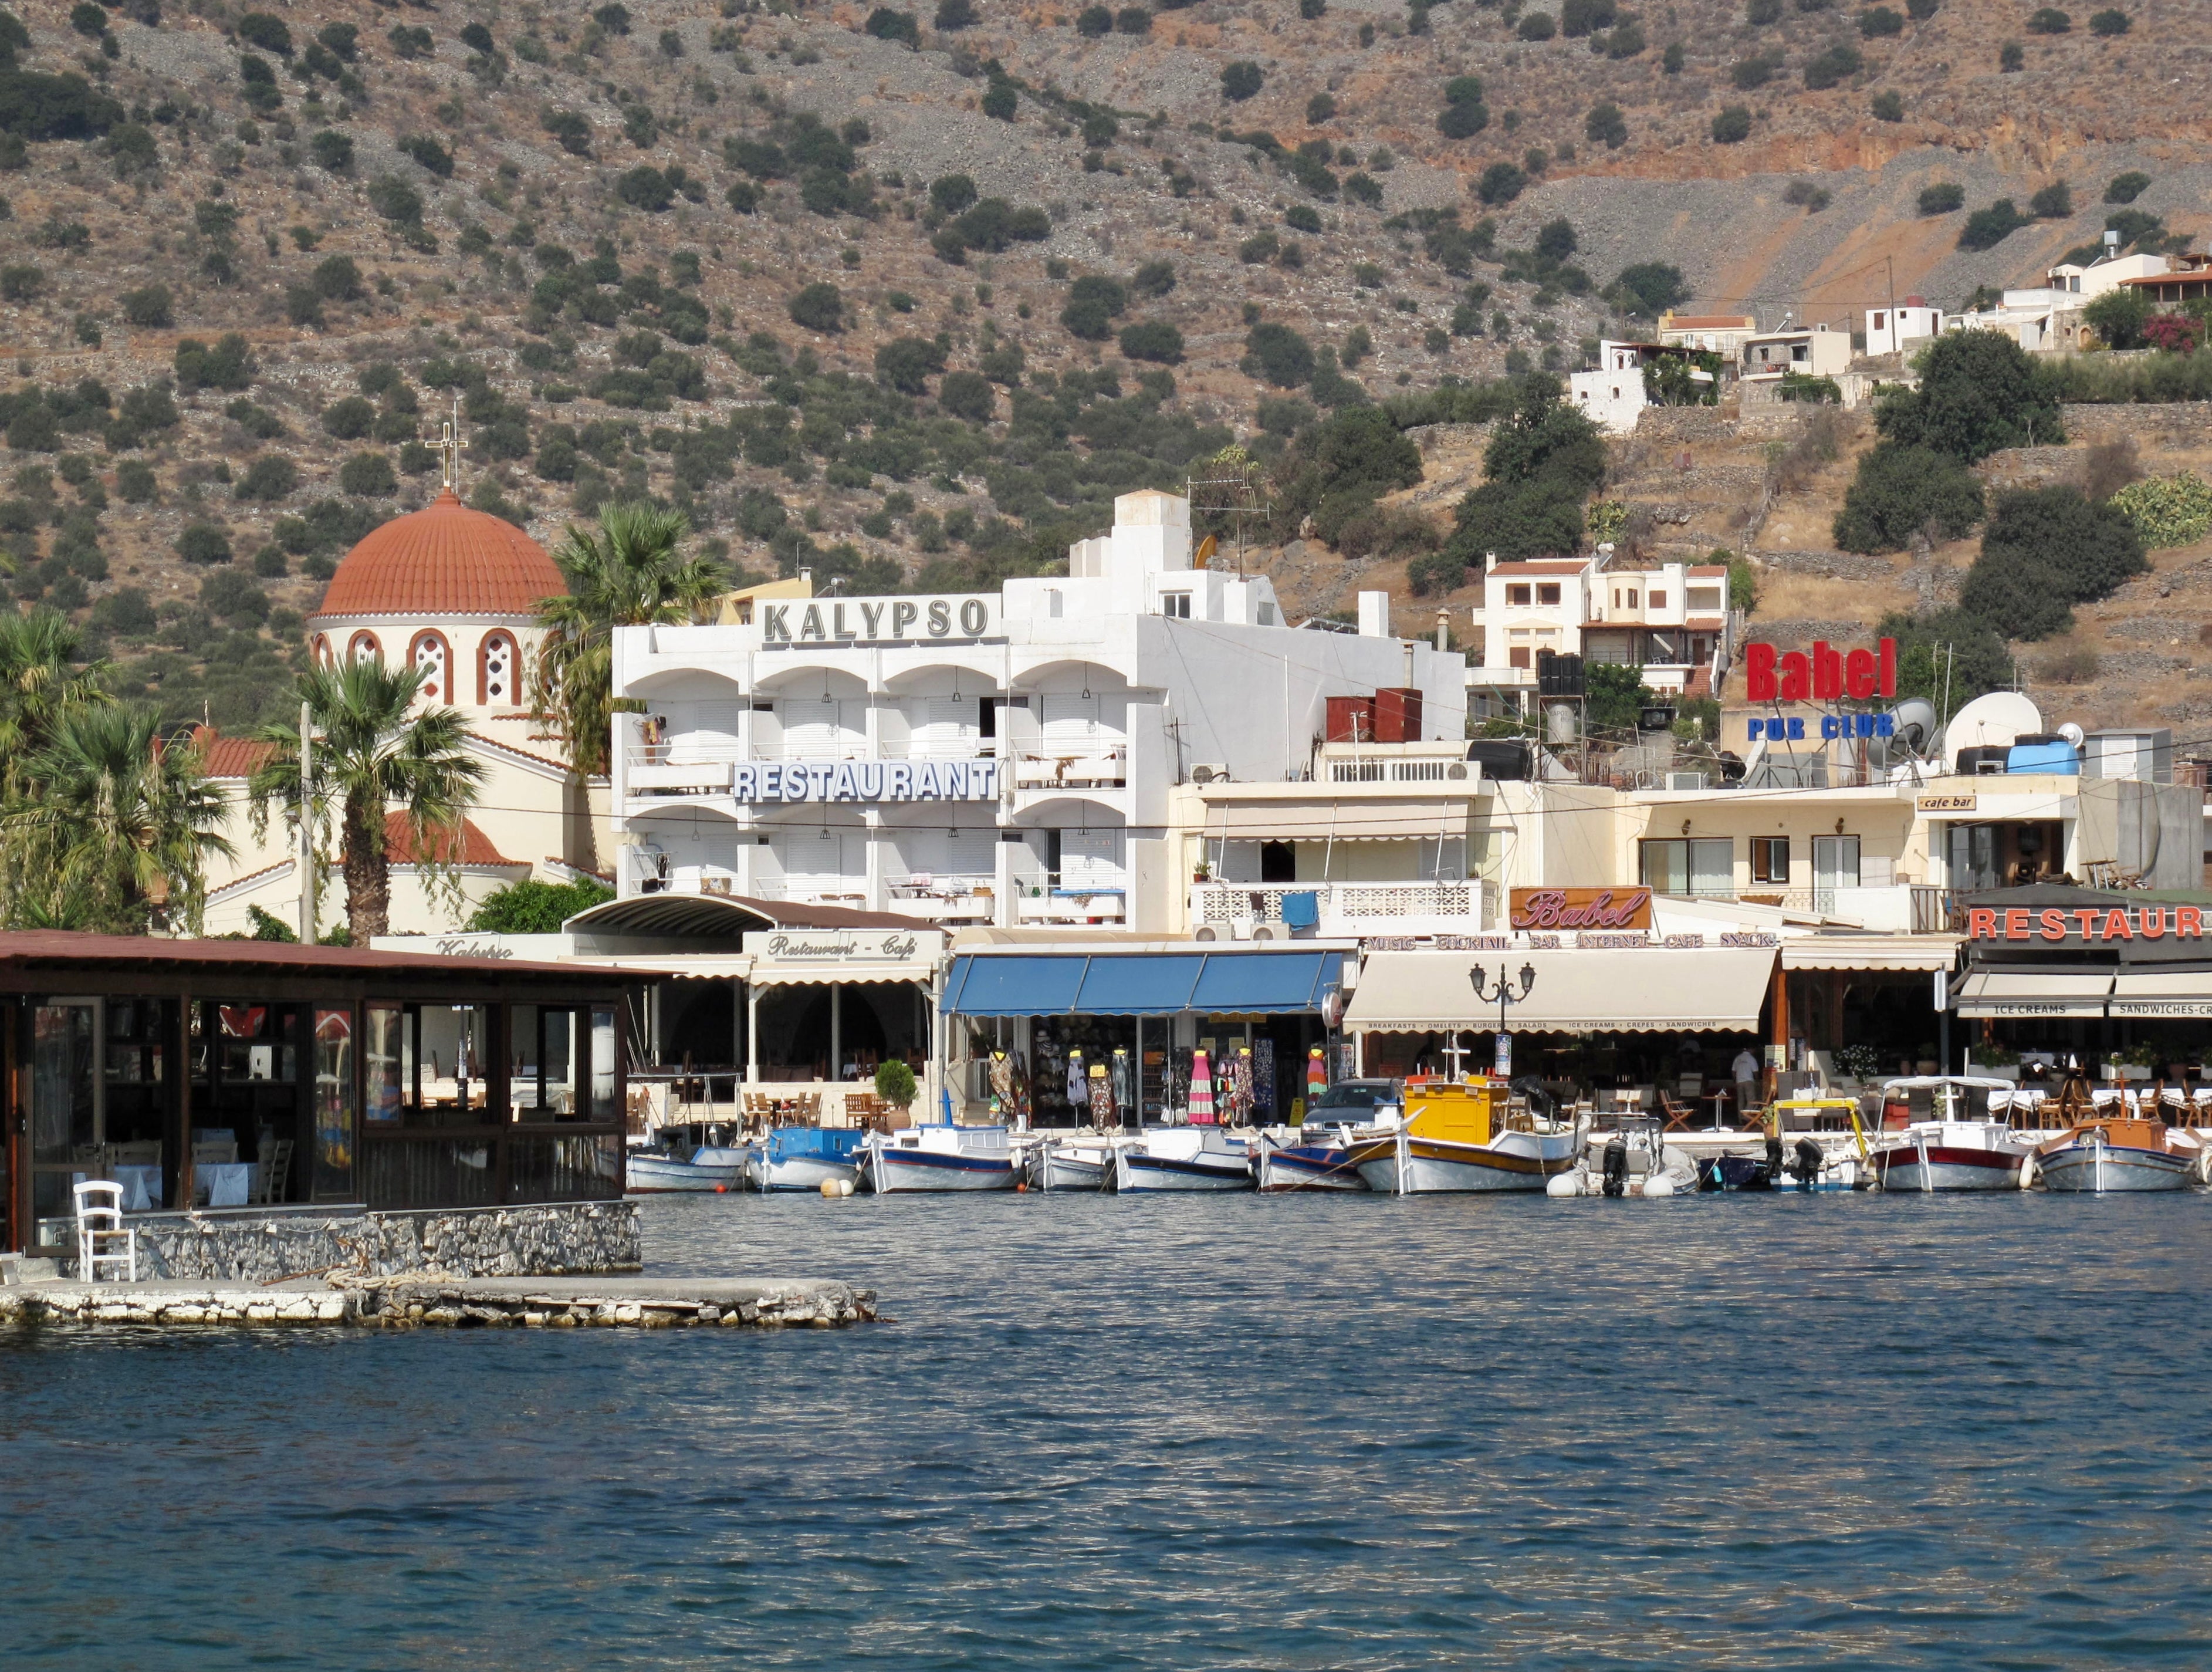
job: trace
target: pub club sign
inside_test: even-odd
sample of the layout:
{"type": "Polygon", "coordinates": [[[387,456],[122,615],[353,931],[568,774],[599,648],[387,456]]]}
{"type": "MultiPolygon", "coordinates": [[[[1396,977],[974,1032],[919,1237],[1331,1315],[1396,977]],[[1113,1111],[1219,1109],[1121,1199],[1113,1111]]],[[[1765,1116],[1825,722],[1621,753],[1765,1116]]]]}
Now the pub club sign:
{"type": "MultiPolygon", "coordinates": [[[[1897,685],[1896,641],[1884,636],[1875,649],[1841,650],[1816,640],[1808,651],[1780,653],[1771,642],[1756,641],[1745,645],[1743,659],[1746,700],[1757,704],[1859,702],[1895,698],[1897,685]]],[[[1887,712],[1830,713],[1811,717],[1818,731],[1809,731],[1807,715],[1751,716],[1747,721],[1747,741],[1796,741],[1815,736],[1824,740],[1885,738],[1894,735],[1894,718],[1887,712]]]]}

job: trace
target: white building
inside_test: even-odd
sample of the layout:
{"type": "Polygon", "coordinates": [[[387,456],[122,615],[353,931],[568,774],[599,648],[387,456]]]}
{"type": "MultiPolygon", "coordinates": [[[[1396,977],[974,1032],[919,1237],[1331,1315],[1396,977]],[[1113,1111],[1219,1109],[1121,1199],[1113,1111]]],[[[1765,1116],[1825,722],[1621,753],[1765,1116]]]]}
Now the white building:
{"type": "Polygon", "coordinates": [[[622,895],[678,891],[851,907],[945,924],[1146,926],[1181,916],[1181,855],[1168,838],[1170,791],[1183,781],[1291,780],[1315,770],[1330,696],[1415,692],[1422,739],[1460,739],[1465,726],[1464,658],[1394,638],[1372,609],[1360,635],[1288,628],[1268,581],[1192,568],[1188,502],[1148,489],[1118,499],[1113,532],[1071,547],[1067,577],[1010,580],[998,593],[760,601],[751,624],[625,628],[616,634],[614,691],[647,709],[617,716],[612,793],[623,850],[617,879],[622,895]]]}
{"type": "Polygon", "coordinates": [[[1942,310],[1930,307],[1918,295],[1908,295],[1900,306],[1870,307],[1866,311],[1866,355],[1872,356],[1909,352],[1914,345],[1939,335],[1945,329],[1942,310]]]}
{"type": "Polygon", "coordinates": [[[1649,404],[1642,370],[1656,345],[1601,340],[1598,368],[1571,374],[1569,379],[1569,399],[1604,431],[1616,435],[1632,435],[1642,410],[1649,404]]]}
{"type": "Polygon", "coordinates": [[[1536,662],[1543,653],[1583,655],[1590,661],[1637,666],[1651,690],[1668,693],[1708,694],[1716,688],[1730,660],[1725,567],[1673,562],[1646,569],[1614,568],[1609,546],[1595,553],[1581,558],[1496,563],[1485,574],[1483,605],[1475,617],[1483,646],[1481,664],[1469,671],[1470,685],[1488,693],[1522,694],[1534,690],[1536,662]]]}
{"type": "Polygon", "coordinates": [[[1745,343],[1759,330],[1755,315],[1683,315],[1669,312],[1661,314],[1656,336],[1661,344],[1719,354],[1731,364],[1740,363],[1745,343]]]}
{"type": "Polygon", "coordinates": [[[1847,370],[1853,355],[1849,331],[1837,331],[1822,322],[1814,325],[1747,336],[1743,343],[1741,378],[1747,382],[1779,379],[1790,373],[1807,377],[1837,377],[1847,370]]]}

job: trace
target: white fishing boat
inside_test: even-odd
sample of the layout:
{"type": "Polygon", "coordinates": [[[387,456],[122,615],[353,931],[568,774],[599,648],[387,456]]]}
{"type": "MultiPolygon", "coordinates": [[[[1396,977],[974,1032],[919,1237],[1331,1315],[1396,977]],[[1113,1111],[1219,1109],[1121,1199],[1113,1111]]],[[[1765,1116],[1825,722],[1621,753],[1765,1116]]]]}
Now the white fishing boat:
{"type": "Polygon", "coordinates": [[[1474,1077],[1465,1085],[1408,1082],[1404,1093],[1404,1115],[1390,1128],[1358,1140],[1352,1146],[1354,1164],[1371,1190],[1396,1194],[1544,1191],[1550,1178],[1576,1168],[1586,1142],[1586,1126],[1580,1121],[1562,1121],[1527,1111],[1500,1110],[1505,1087],[1486,1078],[1474,1077]]]}
{"type": "Polygon", "coordinates": [[[772,1128],[755,1152],[748,1182],[763,1192],[819,1192],[823,1183],[858,1185],[860,1180],[860,1143],[864,1135],[859,1129],[787,1127],[772,1128]]]}
{"type": "Polygon", "coordinates": [[[1109,1137],[1087,1134],[1051,1134],[1035,1144],[1029,1153],[1029,1183],[1031,1189],[1048,1191],[1102,1191],[1109,1188],[1113,1169],[1113,1145],[1109,1137]]]}
{"type": "Polygon", "coordinates": [[[659,1128],[650,1143],[630,1150],[625,1158],[627,1191],[631,1194],[716,1193],[743,1188],[749,1150],[744,1145],[730,1141],[734,1129],[697,1124],[659,1128]]]}
{"type": "MultiPolygon", "coordinates": [[[[1579,1193],[1618,1197],[1632,1195],[1657,1197],[1696,1191],[1699,1183],[1697,1165],[1685,1152],[1666,1143],[1658,1117],[1624,1116],[1611,1134],[1589,1134],[1577,1182],[1579,1193]]],[[[1547,1185],[1555,1194],[1565,1194],[1565,1187],[1547,1185]]]]}
{"type": "Polygon", "coordinates": [[[1021,1158],[1008,1128],[932,1125],[868,1134],[864,1150],[866,1171],[877,1195],[1013,1189],[1022,1180],[1021,1158]]]}
{"type": "Polygon", "coordinates": [[[1319,1190],[1365,1191],[1369,1187],[1352,1162],[1351,1152],[1340,1132],[1329,1128],[1307,1131],[1286,1127],[1263,1131],[1252,1141],[1251,1151],[1258,1189],[1263,1191],[1319,1190]]]}
{"type": "Polygon", "coordinates": [[[1253,1189],[1255,1186],[1250,1152],[1245,1138],[1212,1126],[1150,1128],[1117,1140],[1115,1148],[1115,1189],[1120,1192],[1189,1192],[1253,1189]]]}
{"type": "Polygon", "coordinates": [[[1924,1090],[1930,1095],[1931,1117],[1886,1126],[1869,1158],[1875,1177],[1886,1191],[1926,1193],[2016,1189],[2021,1187],[2023,1164],[2033,1152],[2033,1138],[2015,1128],[2008,1112],[1977,1117],[1971,1112],[1976,1093],[2012,1092],[2011,1082],[1988,1078],[1940,1075],[1902,1078],[1884,1083],[1884,1104],[1894,1103],[1897,1094],[1924,1090]]]}
{"type": "Polygon", "coordinates": [[[2161,1120],[2123,1113],[2080,1124],[2035,1149],[2039,1183],[2050,1191],[2090,1193],[2180,1190],[2203,1180],[2207,1157],[2205,1145],[2196,1133],[2169,1128],[2161,1120]]]}

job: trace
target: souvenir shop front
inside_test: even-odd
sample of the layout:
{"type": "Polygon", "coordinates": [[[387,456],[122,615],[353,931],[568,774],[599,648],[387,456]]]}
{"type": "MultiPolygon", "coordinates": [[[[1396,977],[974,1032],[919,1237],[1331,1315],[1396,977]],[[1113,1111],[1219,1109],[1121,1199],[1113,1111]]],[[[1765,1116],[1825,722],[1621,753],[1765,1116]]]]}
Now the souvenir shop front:
{"type": "Polygon", "coordinates": [[[965,1090],[963,1119],[1052,1126],[1284,1122],[1304,1091],[1313,1052],[1327,1049],[1348,945],[1333,943],[1249,949],[1151,940],[1109,949],[1015,946],[961,952],[953,958],[941,1003],[954,1061],[953,1083],[965,1090]]]}

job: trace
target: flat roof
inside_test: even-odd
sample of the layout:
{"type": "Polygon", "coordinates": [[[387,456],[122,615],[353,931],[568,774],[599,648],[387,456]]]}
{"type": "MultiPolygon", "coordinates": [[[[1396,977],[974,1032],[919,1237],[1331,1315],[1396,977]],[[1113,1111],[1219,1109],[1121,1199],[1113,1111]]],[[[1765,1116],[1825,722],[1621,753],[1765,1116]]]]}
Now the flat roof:
{"type": "Polygon", "coordinates": [[[1487,575],[1579,575],[1589,567],[1589,560],[1560,560],[1545,561],[1517,560],[1500,562],[1487,571],[1487,575]]]}

